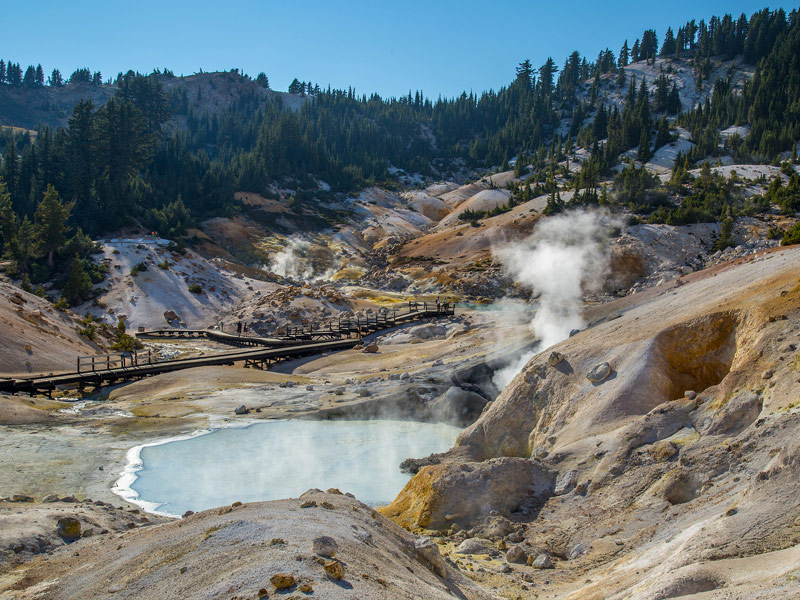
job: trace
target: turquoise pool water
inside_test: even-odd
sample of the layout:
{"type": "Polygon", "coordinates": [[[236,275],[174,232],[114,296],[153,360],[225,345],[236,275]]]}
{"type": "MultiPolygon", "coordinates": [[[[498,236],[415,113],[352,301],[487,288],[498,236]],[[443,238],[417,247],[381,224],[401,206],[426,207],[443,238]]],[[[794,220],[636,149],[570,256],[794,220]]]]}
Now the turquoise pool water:
{"type": "Polygon", "coordinates": [[[352,493],[361,501],[373,505],[389,503],[410,478],[399,470],[399,463],[407,457],[420,457],[451,448],[461,430],[447,425],[414,422],[374,421],[271,421],[240,428],[221,429],[202,435],[132,448],[128,454],[129,467],[117,483],[115,492],[150,512],[178,516],[189,510],[196,511],[229,504],[235,501],[247,502],[297,497],[309,488],[327,489],[333,487],[352,493]]]}

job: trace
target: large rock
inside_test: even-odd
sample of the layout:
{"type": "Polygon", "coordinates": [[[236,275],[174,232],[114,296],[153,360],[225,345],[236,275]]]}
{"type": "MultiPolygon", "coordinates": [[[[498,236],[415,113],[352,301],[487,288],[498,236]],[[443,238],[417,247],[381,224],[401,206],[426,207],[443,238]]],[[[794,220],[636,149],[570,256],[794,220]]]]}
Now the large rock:
{"type": "Polygon", "coordinates": [[[609,377],[612,371],[612,370],[608,362],[604,362],[596,365],[590,369],[586,376],[588,380],[594,383],[600,383],[609,377]]]}
{"type": "Polygon", "coordinates": [[[573,469],[564,473],[559,474],[555,484],[554,495],[561,495],[569,493],[575,486],[577,482],[578,474],[577,470],[573,469]]]}
{"type": "Polygon", "coordinates": [[[425,538],[416,539],[414,543],[414,549],[418,559],[422,562],[427,564],[432,571],[443,578],[447,577],[446,563],[437,545],[430,538],[424,537],[425,538]]]}
{"type": "Polygon", "coordinates": [[[527,554],[521,546],[515,545],[508,550],[506,554],[506,558],[507,562],[511,563],[520,564],[525,564],[528,558],[527,554]]]}
{"type": "Polygon", "coordinates": [[[72,541],[81,537],[81,523],[77,519],[70,517],[63,517],[57,520],[57,534],[66,541],[72,541]]]}
{"type": "Polygon", "coordinates": [[[475,421],[481,413],[487,402],[485,398],[476,393],[464,390],[456,386],[451,386],[447,391],[431,403],[428,408],[428,414],[431,419],[459,426],[465,426],[475,421]]]}
{"type": "Polygon", "coordinates": [[[699,428],[704,435],[731,435],[743,430],[755,421],[759,416],[762,410],[763,400],[757,393],[746,390],[738,393],[719,408],[713,405],[707,409],[707,413],[699,428]]]}
{"type": "Polygon", "coordinates": [[[336,553],[338,549],[338,544],[331,536],[321,536],[313,539],[313,551],[319,555],[328,558],[332,558],[336,553]]]}
{"type": "Polygon", "coordinates": [[[507,516],[516,511],[524,512],[551,495],[555,484],[555,473],[534,459],[502,457],[476,463],[445,463],[423,468],[405,487],[391,504],[381,509],[382,513],[402,525],[410,528],[421,527],[442,531],[454,523],[463,526],[471,526],[476,520],[494,513],[507,516]]]}
{"type": "Polygon", "coordinates": [[[489,551],[488,545],[490,541],[480,538],[469,538],[459,544],[454,551],[455,553],[468,555],[483,554],[487,554],[489,551]]]}

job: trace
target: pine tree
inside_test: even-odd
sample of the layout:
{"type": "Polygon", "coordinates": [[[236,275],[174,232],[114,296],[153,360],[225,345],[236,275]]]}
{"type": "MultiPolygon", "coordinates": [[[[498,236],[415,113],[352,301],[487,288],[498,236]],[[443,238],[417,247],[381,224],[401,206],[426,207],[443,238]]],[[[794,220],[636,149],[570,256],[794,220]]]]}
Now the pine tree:
{"type": "Polygon", "coordinates": [[[618,61],[619,67],[624,67],[628,65],[630,52],[628,45],[628,40],[626,39],[620,51],[619,62],[618,61]]]}
{"type": "Polygon", "coordinates": [[[546,61],[539,69],[540,79],[540,83],[542,87],[542,93],[545,95],[551,94],[553,87],[553,80],[555,73],[559,70],[551,56],[546,61]]]}
{"type": "Polygon", "coordinates": [[[70,262],[68,278],[63,290],[63,296],[68,302],[72,306],[76,305],[89,298],[91,293],[92,285],[91,279],[85,270],[83,262],[76,252],[70,262]]]}
{"type": "Polygon", "coordinates": [[[11,197],[7,189],[5,182],[0,177],[0,242],[3,242],[0,246],[0,256],[11,247],[17,233],[18,225],[17,217],[11,202],[11,197]]]}
{"type": "Polygon", "coordinates": [[[673,31],[670,26],[668,28],[661,48],[660,55],[662,57],[671,57],[675,54],[676,50],[676,42],[673,31]]]}
{"type": "Polygon", "coordinates": [[[55,87],[62,87],[64,83],[60,70],[56,68],[52,72],[48,82],[50,86],[55,87]]]}
{"type": "Polygon", "coordinates": [[[6,82],[6,64],[4,60],[0,59],[0,84],[2,84],[6,82]]]}
{"type": "Polygon", "coordinates": [[[26,87],[31,88],[35,87],[36,83],[36,69],[32,66],[28,66],[25,72],[22,83],[26,87]]]}
{"type": "Polygon", "coordinates": [[[35,71],[35,86],[40,87],[44,85],[44,73],[41,64],[38,64],[35,71]]]}
{"type": "Polygon", "coordinates": [[[661,147],[668,143],[672,140],[666,115],[664,115],[659,121],[659,123],[656,140],[655,147],[656,150],[661,147]]]}
{"type": "Polygon", "coordinates": [[[65,235],[69,229],[67,225],[67,221],[74,205],[73,203],[63,204],[57,192],[53,185],[48,185],[43,198],[35,212],[36,234],[37,245],[47,254],[47,264],[51,269],[54,263],[53,258],[55,253],[62,248],[66,240],[65,235]]]}

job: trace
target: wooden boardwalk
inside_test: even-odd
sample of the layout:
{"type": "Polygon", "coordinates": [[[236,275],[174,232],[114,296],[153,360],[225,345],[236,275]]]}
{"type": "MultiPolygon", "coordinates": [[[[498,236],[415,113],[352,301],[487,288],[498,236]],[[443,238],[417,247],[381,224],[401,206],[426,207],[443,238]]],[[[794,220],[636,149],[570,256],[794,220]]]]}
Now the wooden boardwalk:
{"type": "Polygon", "coordinates": [[[168,328],[142,331],[136,334],[138,339],[207,339],[223,344],[240,347],[254,347],[259,346],[274,347],[289,346],[306,341],[344,339],[361,336],[414,321],[453,315],[455,310],[455,304],[445,303],[438,307],[433,303],[421,302],[409,302],[405,312],[393,309],[357,317],[353,316],[344,316],[320,326],[314,325],[303,327],[289,327],[284,334],[269,338],[250,335],[238,335],[210,329],[203,330],[168,328]]]}
{"type": "Polygon", "coordinates": [[[150,352],[82,357],[77,357],[77,371],[70,373],[42,375],[22,378],[0,379],[0,392],[50,393],[61,386],[103,386],[179,370],[205,366],[232,365],[238,362],[258,368],[267,368],[280,361],[353,348],[360,343],[363,335],[410,322],[453,315],[455,305],[447,304],[438,307],[429,303],[410,303],[406,312],[391,311],[359,318],[351,317],[341,319],[325,328],[290,329],[285,336],[270,338],[231,335],[212,330],[195,330],[169,329],[140,332],[137,336],[149,338],[188,339],[206,338],[245,349],[193,358],[153,362],[150,352]]]}

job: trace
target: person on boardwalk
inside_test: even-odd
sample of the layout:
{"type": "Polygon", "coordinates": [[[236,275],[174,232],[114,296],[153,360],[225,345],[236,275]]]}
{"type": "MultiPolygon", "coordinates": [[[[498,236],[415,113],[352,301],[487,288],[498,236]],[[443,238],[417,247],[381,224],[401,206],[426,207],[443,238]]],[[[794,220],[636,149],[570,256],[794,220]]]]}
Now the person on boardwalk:
{"type": "Polygon", "coordinates": [[[237,324],[237,335],[241,335],[242,331],[242,323],[240,320],[237,324]]]}
{"type": "Polygon", "coordinates": [[[441,302],[440,297],[437,296],[436,301],[436,306],[437,312],[441,312],[441,302]]]}

